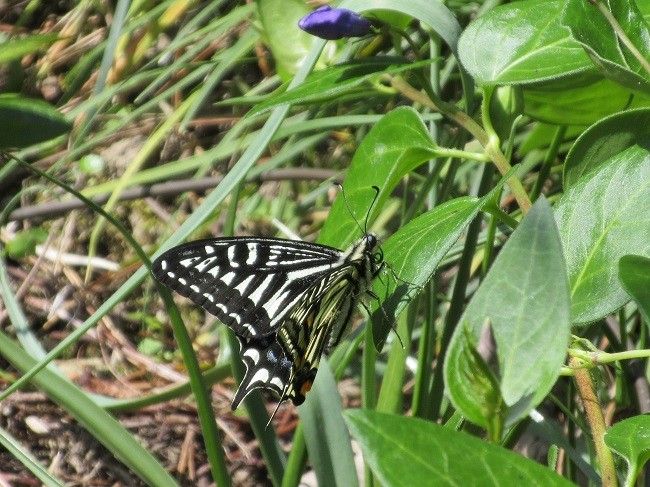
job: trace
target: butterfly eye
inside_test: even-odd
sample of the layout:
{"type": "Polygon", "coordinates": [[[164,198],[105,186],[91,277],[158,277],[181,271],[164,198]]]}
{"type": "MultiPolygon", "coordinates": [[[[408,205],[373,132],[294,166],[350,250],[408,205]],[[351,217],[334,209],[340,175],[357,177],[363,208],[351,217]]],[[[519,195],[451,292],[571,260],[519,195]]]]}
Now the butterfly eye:
{"type": "Polygon", "coordinates": [[[369,233],[365,235],[365,238],[366,244],[369,249],[373,249],[377,244],[377,238],[374,234],[370,233],[369,233]]]}

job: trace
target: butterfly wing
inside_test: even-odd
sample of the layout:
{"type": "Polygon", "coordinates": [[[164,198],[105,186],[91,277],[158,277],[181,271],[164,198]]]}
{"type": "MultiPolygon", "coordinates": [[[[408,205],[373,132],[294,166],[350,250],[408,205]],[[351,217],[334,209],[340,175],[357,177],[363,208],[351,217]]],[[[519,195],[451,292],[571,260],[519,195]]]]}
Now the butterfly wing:
{"type": "Polygon", "coordinates": [[[314,381],[320,359],[325,350],[337,344],[350,321],[358,299],[365,289],[368,281],[360,276],[360,269],[356,264],[348,263],[335,271],[323,276],[308,289],[284,319],[276,335],[260,340],[256,339],[244,340],[240,338],[242,359],[246,367],[246,374],[241,382],[232,404],[233,410],[254,389],[261,388],[274,391],[282,400],[289,399],[297,406],[303,402],[314,381]]]}
{"type": "Polygon", "coordinates": [[[191,242],[168,250],[153,262],[153,273],[159,281],[192,301],[217,317],[243,339],[261,338],[273,334],[282,323],[285,315],[292,309],[310,287],[337,268],[345,264],[341,251],[329,247],[302,242],[279,239],[240,237],[210,239],[191,242]]]}

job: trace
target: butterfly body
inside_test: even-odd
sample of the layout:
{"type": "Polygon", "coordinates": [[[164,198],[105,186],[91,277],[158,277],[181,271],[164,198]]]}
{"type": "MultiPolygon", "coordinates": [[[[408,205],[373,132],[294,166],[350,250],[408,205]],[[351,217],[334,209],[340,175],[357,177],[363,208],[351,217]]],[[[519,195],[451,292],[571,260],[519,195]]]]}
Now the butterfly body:
{"type": "Polygon", "coordinates": [[[248,393],[257,388],[272,390],[283,399],[291,399],[294,404],[302,403],[314,380],[320,358],[325,351],[338,343],[350,322],[357,303],[381,268],[383,255],[376,251],[377,239],[373,234],[366,234],[345,252],[328,246],[280,239],[251,237],[217,238],[192,242],[170,249],[153,262],[153,274],[162,283],[188,298],[218,318],[235,332],[241,344],[241,356],[247,370],[233,401],[234,409],[248,393]]]}

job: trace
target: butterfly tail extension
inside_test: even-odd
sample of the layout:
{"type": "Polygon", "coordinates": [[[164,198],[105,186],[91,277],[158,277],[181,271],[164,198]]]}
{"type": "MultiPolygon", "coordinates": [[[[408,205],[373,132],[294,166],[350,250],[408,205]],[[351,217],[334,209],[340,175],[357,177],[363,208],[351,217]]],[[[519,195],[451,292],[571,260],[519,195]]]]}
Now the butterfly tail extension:
{"type": "Polygon", "coordinates": [[[274,391],[277,395],[283,397],[287,397],[287,386],[290,382],[292,367],[292,362],[288,360],[282,348],[275,339],[259,340],[248,340],[238,336],[241,347],[241,357],[246,369],[245,374],[234,397],[231,407],[234,411],[251,391],[261,388],[274,391]]]}

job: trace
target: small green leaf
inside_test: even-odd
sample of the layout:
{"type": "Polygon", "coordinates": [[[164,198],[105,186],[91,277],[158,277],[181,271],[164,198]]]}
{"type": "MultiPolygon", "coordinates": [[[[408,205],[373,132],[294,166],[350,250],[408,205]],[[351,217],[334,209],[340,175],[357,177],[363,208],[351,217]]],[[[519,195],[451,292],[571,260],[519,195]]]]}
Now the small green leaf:
{"type": "Polygon", "coordinates": [[[512,424],[526,415],[546,396],[557,379],[566,353],[570,336],[569,315],[570,307],[568,282],[560,240],[551,209],[547,201],[542,197],[535,204],[510,237],[496,259],[491,269],[468,305],[450,344],[446,359],[444,372],[449,397],[457,408],[470,420],[480,425],[487,424],[494,419],[477,414],[485,409],[484,398],[475,395],[475,389],[465,375],[463,334],[467,328],[477,342],[487,319],[491,324],[496,344],[500,393],[507,407],[506,424],[512,424]]]}
{"type": "Polygon", "coordinates": [[[48,236],[48,231],[41,227],[35,227],[30,229],[17,233],[13,239],[8,242],[5,247],[6,254],[12,258],[19,259],[30,255],[34,255],[36,246],[44,242],[48,236]]]}
{"type": "Polygon", "coordinates": [[[459,56],[463,65],[479,84],[491,85],[498,84],[523,84],[567,77],[593,70],[592,65],[581,47],[560,24],[563,0],[531,0],[524,2],[516,2],[494,8],[478,18],[463,33],[459,42],[459,56]]]}
{"type": "Polygon", "coordinates": [[[605,442],[609,448],[624,458],[628,465],[628,470],[625,485],[630,486],[635,485],[636,480],[644,465],[650,458],[650,415],[640,415],[620,421],[607,430],[605,434],[605,442]]]}
{"type": "Polygon", "coordinates": [[[619,278],[624,288],[635,301],[649,326],[650,326],[650,258],[636,255],[624,255],[619,262],[619,278]]]}
{"type": "MultiPolygon", "coordinates": [[[[650,75],[621,41],[603,14],[595,4],[582,0],[568,0],[565,4],[561,23],[567,27],[576,41],[580,43],[604,76],[630,89],[650,95],[650,75]]],[[[634,0],[610,0],[601,4],[608,8],[625,34],[645,59],[650,59],[650,31],[634,0]]]]}
{"type": "Polygon", "coordinates": [[[570,482],[543,466],[503,448],[480,440],[465,433],[456,431],[421,419],[405,417],[366,410],[348,410],[344,416],[352,434],[361,446],[366,461],[383,486],[478,486],[572,486],[570,482]]]}
{"type": "Polygon", "coordinates": [[[25,147],[48,140],[67,133],[71,129],[71,125],[59,112],[46,102],[40,100],[27,98],[12,94],[1,94],[0,99],[0,150],[25,147]]]}
{"type": "Polygon", "coordinates": [[[305,402],[299,409],[299,413],[304,425],[306,442],[310,460],[314,468],[320,485],[353,487],[358,484],[353,452],[351,447],[349,434],[343,421],[341,404],[335,380],[328,361],[324,359],[321,364],[311,393],[307,395],[305,402]]]}
{"type": "Polygon", "coordinates": [[[247,116],[253,116],[276,106],[287,103],[296,104],[309,104],[318,103],[338,97],[349,92],[354,89],[360,89],[362,84],[371,79],[376,78],[384,74],[394,74],[428,65],[433,61],[429,60],[413,63],[403,58],[387,57],[378,57],[349,62],[329,67],[313,73],[299,86],[289,91],[282,91],[257,104],[248,112],[247,116]]]}
{"type": "Polygon", "coordinates": [[[595,321],[615,311],[629,300],[629,296],[622,287],[618,278],[619,259],[628,254],[650,257],[650,213],[647,208],[650,197],[650,150],[639,145],[635,145],[601,163],[598,168],[577,180],[564,194],[555,206],[555,214],[564,250],[571,289],[572,323],[577,324],[595,321]]]}
{"type": "Polygon", "coordinates": [[[617,113],[589,127],[576,141],[567,155],[564,167],[564,183],[565,189],[573,185],[582,177],[598,169],[610,159],[626,149],[637,144],[642,145],[648,141],[648,127],[650,127],[650,107],[617,113]]]}

